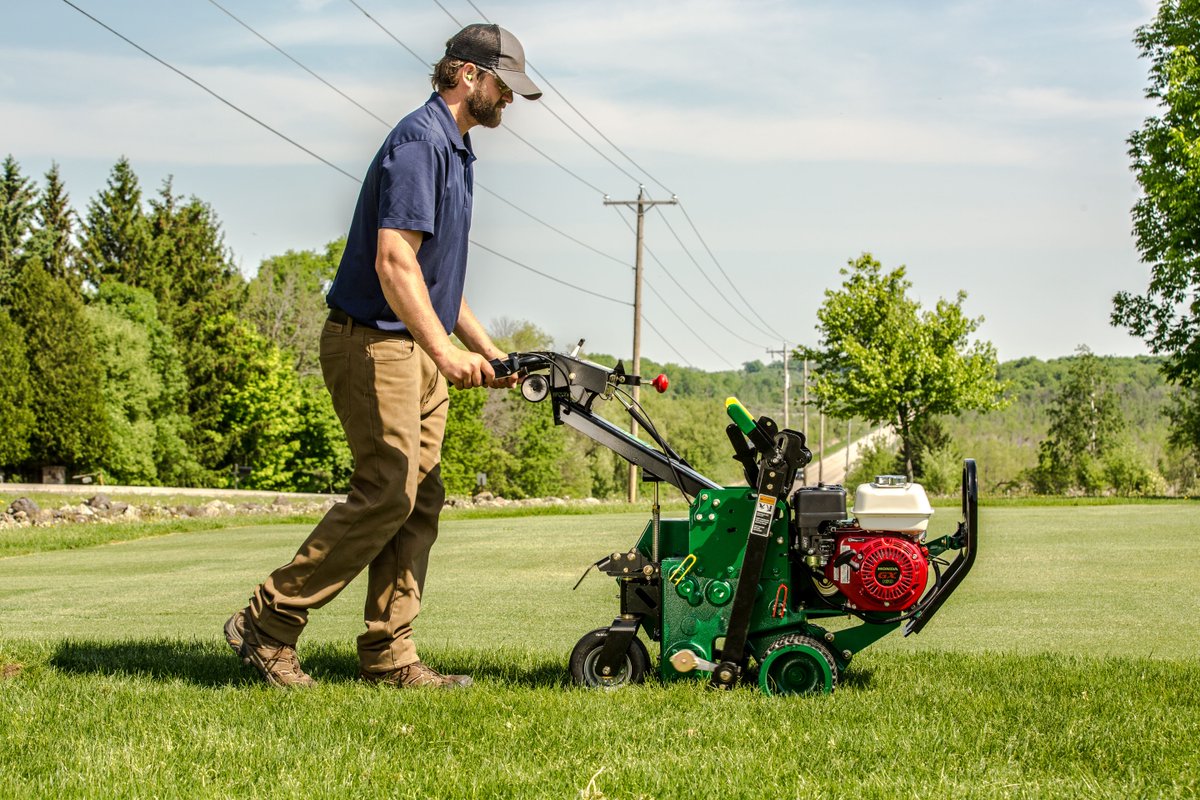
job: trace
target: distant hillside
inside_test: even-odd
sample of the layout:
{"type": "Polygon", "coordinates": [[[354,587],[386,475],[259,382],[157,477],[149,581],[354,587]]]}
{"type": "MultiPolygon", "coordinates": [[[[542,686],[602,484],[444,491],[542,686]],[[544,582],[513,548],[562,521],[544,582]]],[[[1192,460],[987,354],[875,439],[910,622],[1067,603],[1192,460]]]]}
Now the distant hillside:
{"type": "MultiPolygon", "coordinates": [[[[649,380],[662,371],[670,377],[671,388],[662,396],[647,387],[641,392],[641,401],[662,433],[695,466],[718,481],[737,481],[739,473],[723,430],[728,423],[724,408],[725,397],[736,396],[756,415],[768,415],[783,425],[783,362],[745,364],[744,369],[711,372],[643,359],[640,373],[649,380]]],[[[1011,384],[1008,407],[1000,411],[941,419],[962,457],[973,457],[979,462],[982,485],[988,492],[1003,488],[1018,477],[1020,472],[1036,464],[1038,445],[1046,435],[1049,423],[1048,411],[1075,356],[1046,360],[1022,358],[1000,364],[1000,377],[1011,384]]],[[[1160,358],[1142,357],[1099,357],[1110,371],[1126,422],[1126,436],[1151,464],[1163,470],[1170,457],[1166,447],[1168,427],[1163,411],[1175,390],[1160,376],[1160,358]]],[[[802,428],[800,370],[792,363],[791,427],[802,428]]],[[[827,452],[840,447],[845,436],[846,421],[829,419],[826,423],[825,442],[827,452]]],[[[820,437],[817,412],[811,409],[808,436],[810,448],[817,452],[820,437]]],[[[601,409],[605,416],[623,423],[628,419],[614,402],[601,409]]],[[[589,360],[611,365],[618,359],[604,354],[585,354],[589,360]]],[[[851,439],[858,439],[865,427],[860,420],[852,424],[851,439]]]]}

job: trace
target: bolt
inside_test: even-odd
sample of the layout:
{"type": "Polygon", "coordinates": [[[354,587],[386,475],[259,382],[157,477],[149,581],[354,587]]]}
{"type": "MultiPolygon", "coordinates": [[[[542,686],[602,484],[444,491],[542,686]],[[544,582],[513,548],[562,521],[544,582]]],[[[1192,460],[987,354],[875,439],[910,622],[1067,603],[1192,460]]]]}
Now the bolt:
{"type": "Polygon", "coordinates": [[[701,494],[700,496],[700,500],[703,501],[707,501],[708,499],[708,495],[706,494],[701,494]]]}
{"type": "Polygon", "coordinates": [[[842,650],[842,656],[844,660],[850,660],[852,656],[852,652],[849,650],[842,650]]]}
{"type": "Polygon", "coordinates": [[[607,666],[606,666],[602,668],[602,674],[607,675],[611,674],[611,668],[607,666]]]}
{"type": "Polygon", "coordinates": [[[709,520],[711,521],[715,520],[716,516],[715,514],[710,513],[708,517],[709,520]]]}
{"type": "Polygon", "coordinates": [[[782,537],[777,537],[776,539],[776,543],[779,544],[783,544],[784,542],[784,538],[782,537]]]}
{"type": "Polygon", "coordinates": [[[729,682],[732,677],[732,673],[726,669],[718,673],[718,678],[723,682],[729,682]]]}
{"type": "Polygon", "coordinates": [[[835,635],[831,632],[826,632],[824,635],[824,639],[828,642],[834,641],[835,635]]]}
{"type": "Polygon", "coordinates": [[[653,575],[654,571],[654,566],[647,564],[642,569],[643,573],[647,576],[653,575]]]}
{"type": "Polygon", "coordinates": [[[611,560],[616,561],[617,561],[621,560],[622,554],[618,552],[614,552],[612,555],[611,560]]]}
{"type": "Polygon", "coordinates": [[[713,507],[719,507],[720,503],[720,499],[716,497],[713,501],[713,507]]]}

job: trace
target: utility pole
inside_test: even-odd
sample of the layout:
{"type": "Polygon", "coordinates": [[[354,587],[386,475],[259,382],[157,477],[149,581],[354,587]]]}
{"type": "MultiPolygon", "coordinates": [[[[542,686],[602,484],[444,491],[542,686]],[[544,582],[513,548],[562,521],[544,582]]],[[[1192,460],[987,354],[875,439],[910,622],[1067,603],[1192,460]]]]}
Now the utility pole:
{"type": "MultiPolygon", "coordinates": [[[[809,384],[808,357],[803,358],[802,391],[802,432],[806,438],[809,436],[809,419],[808,415],[809,409],[809,404],[808,392],[809,384]]],[[[801,468],[801,477],[802,485],[807,485],[807,466],[801,468]]]]}
{"type": "MultiPolygon", "coordinates": [[[[605,195],[603,205],[621,205],[636,208],[637,219],[636,234],[634,299],[632,374],[640,375],[641,321],[643,268],[644,215],[647,207],[657,205],[677,205],[677,199],[674,195],[670,200],[650,200],[645,197],[644,186],[640,185],[637,200],[625,201],[612,201],[605,195]]],[[[637,468],[630,463],[628,482],[628,501],[632,503],[637,501],[637,468]]],[[[630,432],[632,436],[637,437],[638,426],[636,420],[630,419],[630,432]]],[[[633,385],[632,392],[634,403],[638,401],[640,394],[638,385],[633,385]]]]}
{"type": "Polygon", "coordinates": [[[783,359],[784,379],[784,429],[790,428],[790,371],[789,362],[790,352],[786,340],[782,344],[782,350],[767,350],[768,355],[781,354],[783,359]]]}

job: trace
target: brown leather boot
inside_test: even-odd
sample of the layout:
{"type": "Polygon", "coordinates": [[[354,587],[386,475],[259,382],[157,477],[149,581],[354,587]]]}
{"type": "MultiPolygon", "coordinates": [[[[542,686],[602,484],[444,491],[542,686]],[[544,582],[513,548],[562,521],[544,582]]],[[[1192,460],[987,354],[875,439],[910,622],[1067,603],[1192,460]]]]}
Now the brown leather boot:
{"type": "Polygon", "coordinates": [[[301,669],[295,647],[273,638],[258,629],[243,609],[234,614],[224,625],[225,637],[230,646],[246,665],[254,667],[265,681],[272,686],[287,688],[299,687],[304,688],[315,686],[315,681],[301,669]]]}
{"type": "Polygon", "coordinates": [[[449,689],[465,688],[473,684],[473,679],[466,675],[443,675],[422,662],[418,661],[393,670],[377,672],[360,671],[360,679],[373,684],[381,684],[396,688],[429,687],[449,689]]]}

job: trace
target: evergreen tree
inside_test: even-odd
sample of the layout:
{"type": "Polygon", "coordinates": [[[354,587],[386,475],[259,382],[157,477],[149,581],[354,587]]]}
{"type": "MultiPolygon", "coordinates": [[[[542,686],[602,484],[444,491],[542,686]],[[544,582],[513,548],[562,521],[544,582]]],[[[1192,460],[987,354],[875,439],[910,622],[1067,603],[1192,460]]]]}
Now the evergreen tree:
{"type": "Polygon", "coordinates": [[[70,206],[69,197],[61,180],[57,163],[53,163],[45,176],[46,183],[36,207],[36,228],[29,243],[30,254],[41,262],[45,270],[53,277],[64,282],[78,291],[81,287],[82,279],[78,271],[78,248],[75,242],[75,215],[70,206]]]}
{"type": "Polygon", "coordinates": [[[106,463],[111,449],[105,402],[105,377],[93,332],[85,316],[82,302],[68,286],[48,275],[35,260],[26,265],[13,293],[12,318],[22,330],[27,347],[31,383],[36,389],[30,397],[34,423],[30,438],[30,458],[34,465],[62,464],[71,468],[91,469],[106,463]]]}
{"type": "Polygon", "coordinates": [[[226,247],[219,220],[211,206],[194,197],[187,199],[174,194],[172,181],[169,177],[164,183],[157,198],[152,199],[148,227],[152,243],[152,267],[143,286],[154,293],[168,319],[184,342],[197,331],[198,318],[239,307],[242,301],[243,283],[226,247]]]}
{"type": "Polygon", "coordinates": [[[128,160],[122,156],[111,170],[106,187],[89,204],[80,244],[82,273],[85,280],[97,288],[104,280],[114,280],[138,287],[151,288],[151,243],[149,227],[141,205],[142,197],[139,181],[128,160]]]}
{"type": "Polygon", "coordinates": [[[31,180],[21,174],[19,163],[9,154],[4,160],[0,177],[0,304],[6,302],[10,295],[11,286],[15,284],[25,243],[31,231],[36,203],[36,193],[31,180]]]}
{"type": "Polygon", "coordinates": [[[32,385],[30,381],[27,354],[22,330],[11,320],[6,312],[0,309],[0,365],[4,365],[0,372],[0,467],[13,467],[24,461],[29,453],[29,438],[34,421],[32,409],[32,385]]]}

